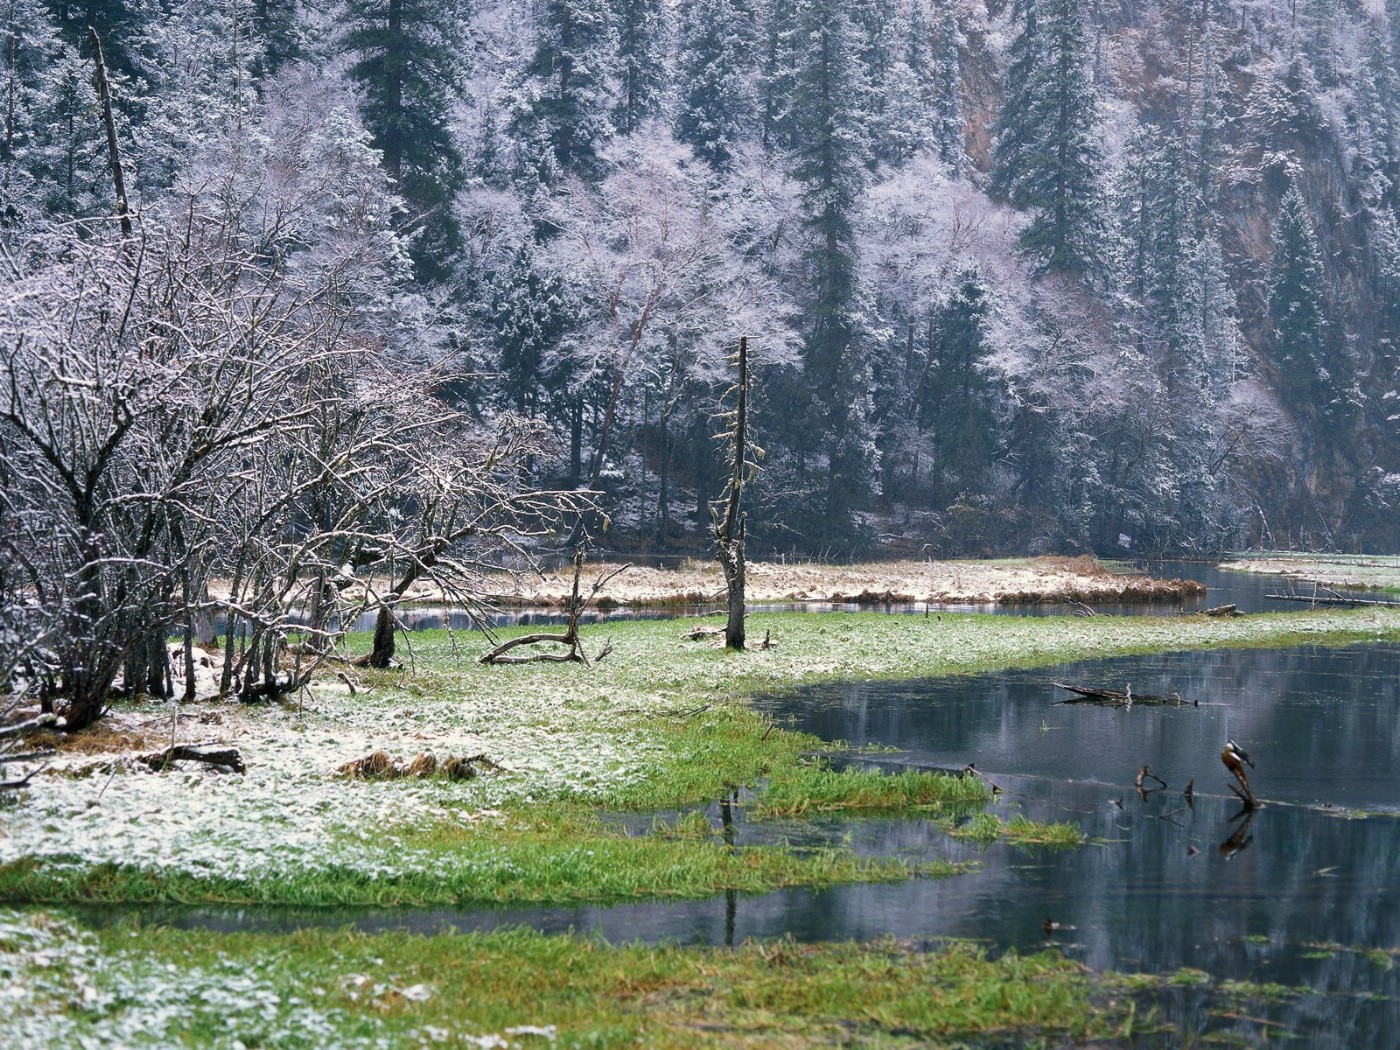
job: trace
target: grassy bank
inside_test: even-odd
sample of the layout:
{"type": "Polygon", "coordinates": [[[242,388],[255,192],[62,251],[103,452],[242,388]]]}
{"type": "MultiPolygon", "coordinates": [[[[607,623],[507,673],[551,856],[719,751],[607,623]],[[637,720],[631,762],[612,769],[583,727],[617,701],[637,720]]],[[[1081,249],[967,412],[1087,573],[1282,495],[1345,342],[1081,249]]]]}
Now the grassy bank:
{"type": "Polygon", "coordinates": [[[1351,591],[1366,590],[1379,592],[1378,597],[1384,598],[1400,594],[1400,556],[1321,554],[1290,552],[1266,552],[1261,554],[1224,563],[1221,567],[1234,571],[1282,577],[1278,589],[1297,593],[1310,594],[1315,586],[1351,591]]]}
{"type": "Polygon", "coordinates": [[[1084,969],[1053,954],[991,957],[963,943],[929,954],[892,941],[863,945],[748,944],[735,951],[638,946],[611,948],[585,939],[520,931],[430,936],[309,930],[290,935],[187,931],[122,924],[89,932],[57,916],[0,912],[0,972],[18,988],[0,1025],[14,1046],[413,1046],[438,1042],[455,1046],[529,1046],[918,1045],[987,1041],[1027,1046],[1122,1036],[1132,1020],[1130,1001],[1100,997],[1084,969]]]}

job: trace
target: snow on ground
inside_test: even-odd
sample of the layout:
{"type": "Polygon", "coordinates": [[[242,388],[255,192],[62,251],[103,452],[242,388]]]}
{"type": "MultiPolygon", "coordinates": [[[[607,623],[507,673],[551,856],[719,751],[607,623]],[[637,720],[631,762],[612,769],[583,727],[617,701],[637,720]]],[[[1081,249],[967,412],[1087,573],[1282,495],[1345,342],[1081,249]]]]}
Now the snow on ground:
{"type": "Polygon", "coordinates": [[[289,994],[284,962],[274,956],[230,958],[221,954],[206,962],[177,965],[146,954],[135,941],[131,952],[104,952],[95,935],[67,919],[40,912],[0,909],[0,1038],[7,1047],[97,1048],[190,1045],[195,1031],[200,1045],[222,1048],[336,1046],[386,1048],[443,1044],[489,1050],[550,1045],[558,1036],[553,1026],[516,1025],[495,1033],[425,1027],[411,1039],[385,1022],[399,1003],[431,999],[438,991],[426,983],[402,987],[390,974],[353,972],[346,966],[310,974],[289,994]],[[340,993],[374,1009],[347,1010],[340,993]]]}
{"type": "Polygon", "coordinates": [[[1326,587],[1342,589],[1375,589],[1400,590],[1400,557],[1368,555],[1285,554],[1280,553],[1225,563],[1223,567],[1237,571],[1280,576],[1302,583],[1316,583],[1326,587]]]}
{"type": "MultiPolygon", "coordinates": [[[[746,572],[746,594],[751,603],[798,602],[842,602],[888,595],[894,601],[993,604],[1011,598],[1025,600],[1062,598],[1067,595],[1112,600],[1123,597],[1125,588],[1153,587],[1147,577],[1113,574],[1090,558],[1032,558],[999,562],[905,561],[842,566],[814,563],[749,562],[746,572]]],[[[632,567],[608,584],[603,595],[622,604],[651,604],[682,600],[723,601],[726,586],[717,563],[694,560],[673,568],[632,567]]],[[[525,604],[558,604],[568,597],[572,583],[572,571],[561,570],[519,582],[511,597],[525,604]]],[[[619,566],[586,566],[585,579],[591,580],[619,566]]]]}
{"type": "Polygon", "coordinates": [[[111,738],[127,745],[105,754],[63,754],[0,814],[0,864],[28,856],[86,867],[107,862],[157,870],[182,870],[202,877],[273,878],[289,870],[350,869],[375,879],[408,872],[445,876],[444,863],[470,869],[481,856],[416,852],[382,835],[382,830],[454,822],[464,825],[502,819],[497,808],[511,798],[546,798],[565,793],[589,793],[640,778],[659,754],[659,743],[639,731],[616,731],[606,711],[589,710],[587,723],[560,698],[487,697],[430,699],[372,695],[352,697],[338,684],[320,686],[305,707],[248,709],[232,703],[214,705],[222,724],[205,726],[187,717],[175,728],[179,743],[226,743],[239,749],[248,771],[243,775],[219,773],[188,762],[158,774],[133,761],[136,754],[160,751],[171,741],[171,705],[153,705],[111,713],[103,726],[111,738]],[[436,780],[352,781],[335,774],[338,765],[379,748],[404,759],[429,750],[439,757],[485,755],[508,771],[455,782],[436,780]],[[147,746],[131,748],[132,738],[144,740],[147,746]]]}

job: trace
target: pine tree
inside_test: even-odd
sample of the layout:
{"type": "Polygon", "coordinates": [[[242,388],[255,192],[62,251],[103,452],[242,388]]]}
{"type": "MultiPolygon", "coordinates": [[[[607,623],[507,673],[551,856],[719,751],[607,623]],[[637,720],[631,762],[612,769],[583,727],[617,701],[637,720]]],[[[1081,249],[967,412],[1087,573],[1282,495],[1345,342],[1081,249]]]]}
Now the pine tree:
{"type": "Polygon", "coordinates": [[[1341,416],[1340,396],[1344,385],[1343,378],[1330,368],[1329,345],[1334,337],[1326,311],[1323,262],[1305,199],[1296,182],[1282,198],[1273,229],[1274,248],[1269,287],[1269,315],[1273,355],[1281,385],[1306,414],[1341,416]]]}
{"type": "Polygon", "coordinates": [[[860,64],[863,95],[854,104],[861,115],[873,158],[885,159],[889,156],[890,120],[889,104],[893,70],[898,58],[899,12],[896,0],[850,0],[846,6],[853,34],[850,45],[860,64]]]}
{"type": "Polygon", "coordinates": [[[1040,130],[1027,119],[1039,91],[1043,70],[1047,63],[1044,38],[1041,30],[1038,0],[1020,0],[1013,10],[1019,9],[1021,29],[1010,45],[1008,66],[1004,74],[999,111],[994,130],[990,187],[992,193],[1016,203],[1017,183],[1034,158],[1039,146],[1037,139],[1040,130]]]}
{"type": "Polygon", "coordinates": [[[880,122],[872,131],[878,135],[875,153],[879,159],[897,166],[905,163],[917,153],[931,145],[933,138],[927,93],[907,63],[903,59],[892,62],[885,76],[884,99],[880,122]]]}
{"type": "Polygon", "coordinates": [[[664,0],[613,0],[618,44],[618,99],[612,122],[620,133],[629,134],[635,131],[643,120],[658,113],[665,93],[667,79],[666,50],[669,34],[669,12],[664,0]]]}
{"type": "Polygon", "coordinates": [[[917,393],[919,426],[933,432],[934,462],[941,482],[936,504],[941,507],[954,497],[979,495],[987,486],[997,443],[997,389],[986,370],[986,327],[990,311],[989,292],[976,266],[968,266],[956,276],[954,291],[935,311],[930,326],[931,344],[926,368],[917,393]]]}
{"type": "Polygon", "coordinates": [[[934,148],[938,157],[946,165],[953,179],[960,178],[966,161],[965,123],[961,99],[961,54],[962,36],[957,23],[955,0],[934,0],[933,49],[934,64],[933,91],[934,148]]]}
{"type": "Polygon", "coordinates": [[[860,66],[851,44],[856,35],[840,0],[804,0],[799,9],[800,65],[792,115],[796,143],[794,175],[801,185],[809,247],[806,259],[813,296],[805,353],[805,381],[813,395],[807,412],[811,432],[821,434],[828,470],[824,525],[837,532],[848,528],[852,511],[868,493],[872,477],[872,449],[867,432],[869,369],[860,348],[861,332],[857,317],[856,244],[852,225],[863,184],[868,149],[857,101],[865,95],[860,66]]]}
{"type": "Polygon", "coordinates": [[[730,0],[696,0],[682,9],[677,80],[681,87],[676,123],[676,137],[691,146],[695,153],[717,169],[724,170],[730,162],[735,146],[753,126],[755,101],[750,85],[744,13],[730,0]]]}
{"type": "Polygon", "coordinates": [[[1025,25],[1013,49],[1013,63],[1008,72],[1007,92],[998,122],[993,185],[1018,207],[1032,210],[1033,218],[1021,236],[1022,249],[1036,260],[1038,273],[1059,272],[1094,278],[1101,273],[1103,194],[1099,180],[1102,163],[1095,98],[1089,75],[1090,57],[1081,7],[1072,0],[1025,0],[1025,25]]]}
{"type": "Polygon", "coordinates": [[[1225,145],[1226,121],[1224,92],[1225,85],[1216,56],[1216,48],[1213,22],[1207,20],[1202,40],[1199,103],[1191,114],[1192,130],[1192,160],[1194,164],[1196,185],[1206,206],[1212,206],[1216,196],[1215,181],[1220,167],[1225,145]]]}
{"type": "Polygon", "coordinates": [[[1257,79],[1246,100],[1240,123],[1242,134],[1237,140],[1234,151],[1233,179],[1245,185],[1260,183],[1272,194],[1284,195],[1296,174],[1299,157],[1322,155],[1332,147],[1331,130],[1319,104],[1320,88],[1308,62],[1299,52],[1289,58],[1269,65],[1257,79]]]}
{"type": "Polygon", "coordinates": [[[789,148],[794,140],[792,108],[797,94],[798,63],[800,55],[798,18],[802,0],[767,0],[765,12],[762,59],[759,81],[759,102],[763,144],[768,147],[789,148]]]}
{"type": "Polygon", "coordinates": [[[255,69],[255,74],[259,81],[268,76],[275,75],[284,65],[300,56],[303,50],[300,20],[301,0],[253,0],[253,28],[261,46],[261,55],[255,69]]]}
{"type": "Polygon", "coordinates": [[[49,6],[53,11],[66,42],[82,55],[90,57],[88,28],[93,27],[102,42],[103,54],[111,75],[117,79],[144,71],[149,65],[141,55],[137,41],[143,29],[160,21],[165,13],[156,7],[154,0],[85,0],[81,3],[49,0],[49,6]]]}
{"type": "Polygon", "coordinates": [[[348,73],[363,95],[363,119],[383,157],[383,167],[412,211],[410,224],[420,229],[413,243],[414,262],[421,277],[430,280],[443,278],[461,239],[449,205],[463,178],[463,162],[450,126],[451,104],[458,91],[462,46],[463,15],[457,3],[415,0],[346,0],[347,28],[339,42],[355,59],[348,73]]]}
{"type": "MultiPolygon", "coordinates": [[[[560,172],[594,179],[602,174],[597,150],[614,132],[610,92],[617,51],[616,35],[605,0],[545,0],[538,14],[536,48],[525,70],[533,93],[513,123],[517,134],[546,146],[551,164],[560,172]]],[[[539,173],[543,182],[550,182],[551,172],[539,173]]]]}
{"type": "MultiPolygon", "coordinates": [[[[62,38],[59,27],[39,0],[11,0],[0,9],[0,179],[0,226],[26,228],[46,217],[76,217],[109,213],[111,192],[104,147],[91,122],[97,106],[90,58],[62,38]]],[[[125,132],[124,113],[117,116],[125,132]]]]}
{"type": "Polygon", "coordinates": [[[250,10],[242,0],[186,1],[172,7],[168,17],[145,28],[138,38],[151,66],[145,77],[147,99],[142,109],[139,135],[131,152],[147,194],[170,186],[192,156],[204,143],[235,130],[256,105],[255,70],[262,65],[262,48],[254,32],[250,10]]]}
{"type": "Polygon", "coordinates": [[[543,269],[537,261],[533,244],[526,242],[492,284],[483,318],[483,332],[494,349],[503,402],[520,414],[535,419],[553,399],[562,393],[568,376],[567,357],[560,348],[582,310],[559,275],[543,269]]]}
{"type": "Polygon", "coordinates": [[[1397,128],[1400,118],[1394,104],[1393,73],[1385,40],[1376,33],[1371,42],[1371,60],[1356,73],[1356,108],[1350,115],[1347,132],[1352,159],[1350,178],[1359,228],[1364,238],[1368,276],[1381,303],[1392,304],[1400,295],[1400,218],[1394,203],[1400,198],[1394,180],[1397,128]]]}

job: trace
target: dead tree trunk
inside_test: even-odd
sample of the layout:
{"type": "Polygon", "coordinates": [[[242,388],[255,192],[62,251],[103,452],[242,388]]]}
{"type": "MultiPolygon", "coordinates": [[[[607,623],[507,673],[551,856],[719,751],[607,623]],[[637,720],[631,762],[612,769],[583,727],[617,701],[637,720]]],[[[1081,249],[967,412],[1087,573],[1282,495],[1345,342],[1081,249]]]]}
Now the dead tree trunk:
{"type": "Polygon", "coordinates": [[[100,41],[95,29],[90,26],[88,30],[94,63],[94,79],[98,94],[102,117],[106,133],[108,155],[116,199],[116,210],[119,217],[123,237],[130,237],[133,231],[124,181],[124,177],[117,137],[105,64],[100,41]]]}
{"type": "Polygon", "coordinates": [[[380,603],[376,616],[372,650],[367,663],[372,668],[385,669],[390,667],[396,652],[396,637],[397,625],[395,607],[417,580],[436,563],[436,554],[430,551],[422,554],[412,561],[402,577],[380,603]]]}
{"type": "MultiPolygon", "coordinates": [[[[480,658],[478,662],[484,664],[515,664],[537,662],[579,662],[587,666],[590,662],[579,634],[581,614],[608,582],[631,567],[630,563],[600,576],[595,582],[589,595],[585,598],[581,593],[581,580],[586,552],[581,547],[575,554],[572,593],[567,605],[568,621],[563,633],[545,632],[521,636],[502,643],[480,658]],[[535,652],[525,656],[509,656],[511,649],[540,644],[567,645],[567,652],[535,652]]],[[[595,659],[600,661],[612,651],[610,639],[595,659]]]]}
{"type": "Polygon", "coordinates": [[[725,578],[727,590],[727,622],[725,634],[725,648],[740,650],[745,648],[745,559],[746,515],[741,509],[742,490],[748,468],[747,399],[749,380],[747,353],[747,337],[741,337],[737,359],[738,379],[733,390],[736,394],[736,407],[730,415],[731,425],[727,435],[731,443],[732,469],[722,500],[724,510],[712,509],[716,550],[725,578]]]}

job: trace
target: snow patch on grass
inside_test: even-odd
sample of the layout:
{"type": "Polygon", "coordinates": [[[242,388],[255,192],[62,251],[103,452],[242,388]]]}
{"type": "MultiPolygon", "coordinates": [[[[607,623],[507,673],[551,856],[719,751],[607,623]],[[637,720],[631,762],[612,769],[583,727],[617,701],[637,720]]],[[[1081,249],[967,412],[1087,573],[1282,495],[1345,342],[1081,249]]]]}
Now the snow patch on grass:
{"type": "MultiPolygon", "coordinates": [[[[370,878],[441,873],[452,861],[440,852],[406,849],[388,831],[502,820],[501,807],[516,802],[599,794],[641,780],[660,757],[660,741],[616,718],[583,718],[563,708],[559,697],[475,697],[472,701],[411,698],[397,692],[353,698],[329,689],[300,710],[220,705],[221,725],[177,727],[180,742],[216,739],[239,749],[247,767],[246,775],[222,774],[186,764],[157,774],[134,762],[132,753],[63,755],[5,812],[0,843],[0,863],[35,857],[61,867],[85,868],[110,863],[160,872],[183,871],[199,876],[248,880],[327,869],[358,871],[370,878]],[[441,756],[486,754],[507,771],[456,782],[406,779],[388,783],[353,781],[335,774],[336,766],[378,748],[406,758],[427,750],[441,756]]],[[[148,739],[169,738],[170,715],[144,716],[145,707],[115,714],[112,728],[142,733],[148,739]]],[[[457,858],[463,870],[471,868],[472,857],[457,858]]]]}

